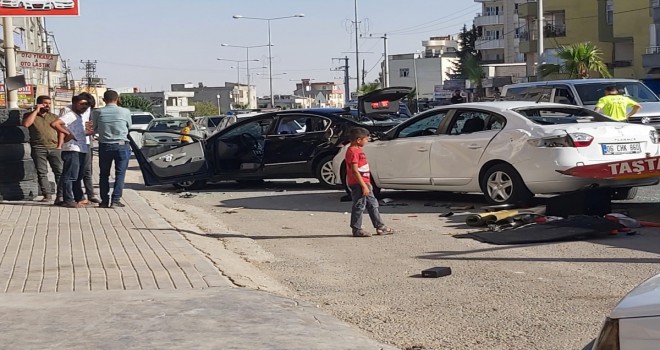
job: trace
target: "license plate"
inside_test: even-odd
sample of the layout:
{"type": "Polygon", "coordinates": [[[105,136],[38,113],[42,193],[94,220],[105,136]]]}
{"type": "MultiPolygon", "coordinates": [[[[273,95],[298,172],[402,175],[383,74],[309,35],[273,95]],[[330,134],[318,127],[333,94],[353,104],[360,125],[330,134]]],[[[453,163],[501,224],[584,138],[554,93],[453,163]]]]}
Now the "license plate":
{"type": "Polygon", "coordinates": [[[633,154],[642,153],[640,143],[620,143],[618,144],[602,144],[602,150],[604,155],[612,155],[629,154],[633,154]]]}

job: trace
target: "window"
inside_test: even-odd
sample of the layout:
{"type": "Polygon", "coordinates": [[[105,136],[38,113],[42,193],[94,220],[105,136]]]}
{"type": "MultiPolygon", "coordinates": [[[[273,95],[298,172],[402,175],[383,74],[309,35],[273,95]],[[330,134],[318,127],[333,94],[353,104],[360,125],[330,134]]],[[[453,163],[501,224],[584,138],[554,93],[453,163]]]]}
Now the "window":
{"type": "Polygon", "coordinates": [[[582,101],[583,105],[595,105],[600,98],[604,96],[604,89],[610,85],[615,85],[621,94],[624,94],[637,102],[658,102],[658,98],[646,86],[639,82],[623,82],[621,83],[611,84],[605,83],[593,83],[576,85],[575,88],[582,101]]]}
{"type": "Polygon", "coordinates": [[[407,125],[401,129],[398,133],[398,138],[405,138],[423,136],[427,136],[434,135],[437,131],[440,124],[444,119],[446,115],[447,111],[438,111],[438,112],[424,117],[413,122],[407,125]]]}
{"type": "Polygon", "coordinates": [[[575,100],[572,93],[571,93],[567,87],[559,87],[555,89],[555,93],[554,102],[556,103],[569,104],[573,105],[575,104],[575,100]]]}
{"type": "Polygon", "coordinates": [[[274,119],[269,117],[257,120],[252,120],[246,123],[239,125],[228,131],[222,135],[222,139],[226,139],[244,134],[248,134],[258,139],[263,139],[263,136],[270,130],[273,120],[274,119]]]}
{"type": "Polygon", "coordinates": [[[614,15],[613,6],[613,0],[607,0],[606,5],[606,21],[608,25],[613,25],[613,13],[614,15]]]}
{"type": "Polygon", "coordinates": [[[327,119],[315,116],[310,116],[296,115],[294,116],[287,116],[280,118],[280,120],[277,129],[277,134],[281,135],[292,134],[298,134],[314,132],[324,132],[330,123],[327,119]]]}
{"type": "Polygon", "coordinates": [[[612,120],[600,114],[585,108],[569,107],[562,108],[550,107],[527,107],[514,110],[536,124],[545,125],[550,125],[574,123],[597,122],[611,121],[612,120]]]}
{"type": "Polygon", "coordinates": [[[458,135],[490,130],[501,130],[505,124],[505,120],[503,117],[480,111],[460,111],[456,116],[452,127],[450,130],[450,135],[458,135]]]}
{"type": "Polygon", "coordinates": [[[410,69],[408,68],[401,68],[399,71],[400,75],[398,76],[403,77],[409,77],[410,69]]]}

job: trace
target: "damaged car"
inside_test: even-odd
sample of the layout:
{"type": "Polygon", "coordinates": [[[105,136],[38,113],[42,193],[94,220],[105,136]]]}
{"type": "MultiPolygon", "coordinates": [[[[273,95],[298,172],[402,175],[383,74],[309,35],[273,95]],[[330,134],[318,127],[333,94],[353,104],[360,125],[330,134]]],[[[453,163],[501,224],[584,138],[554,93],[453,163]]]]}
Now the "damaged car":
{"type": "MultiPolygon", "coordinates": [[[[370,166],[375,194],[381,189],[424,190],[456,192],[482,192],[488,202],[494,204],[514,204],[527,202],[536,194],[556,194],[592,187],[608,187],[613,189],[614,199],[630,199],[636,195],[636,187],[656,184],[658,179],[593,179],[568,176],[557,172],[571,167],[656,156],[660,153],[660,138],[654,127],[636,124],[616,122],[609,118],[586,108],[562,104],[508,101],[458,104],[436,108],[417,115],[385,133],[364,147],[370,166]]],[[[346,177],[345,148],[334,158],[333,167],[337,181],[341,182],[346,177]]]]}

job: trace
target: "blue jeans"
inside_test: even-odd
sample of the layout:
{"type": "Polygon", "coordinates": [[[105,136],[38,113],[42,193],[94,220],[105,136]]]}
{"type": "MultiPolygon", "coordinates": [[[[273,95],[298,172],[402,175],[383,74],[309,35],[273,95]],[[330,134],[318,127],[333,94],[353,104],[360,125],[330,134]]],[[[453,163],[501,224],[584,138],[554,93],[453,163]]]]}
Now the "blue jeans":
{"type": "Polygon", "coordinates": [[[122,196],[124,185],[124,180],[130,157],[130,148],[128,143],[123,144],[109,143],[99,143],[99,165],[100,179],[99,184],[101,201],[105,204],[119,202],[122,196]],[[110,171],[114,161],[115,171],[115,180],[112,193],[112,197],[110,199],[110,186],[109,181],[110,171]]]}
{"type": "Polygon", "coordinates": [[[366,209],[368,213],[374,228],[379,229],[385,226],[379,212],[379,205],[378,201],[374,195],[371,187],[369,184],[370,190],[368,196],[363,196],[362,191],[362,187],[359,185],[350,185],[349,187],[353,203],[351,214],[350,225],[354,234],[362,228],[362,218],[364,210],[366,209]]]}
{"type": "Polygon", "coordinates": [[[71,151],[62,151],[61,155],[63,162],[63,169],[61,177],[61,182],[63,194],[63,199],[65,203],[74,203],[82,200],[83,194],[81,181],[83,177],[85,167],[86,153],[71,151]]]}

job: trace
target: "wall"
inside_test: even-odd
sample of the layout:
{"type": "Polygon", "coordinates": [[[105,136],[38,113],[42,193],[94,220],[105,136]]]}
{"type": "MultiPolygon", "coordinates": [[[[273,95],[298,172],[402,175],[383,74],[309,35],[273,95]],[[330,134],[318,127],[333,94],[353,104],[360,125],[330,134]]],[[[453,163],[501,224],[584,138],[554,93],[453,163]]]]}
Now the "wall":
{"type": "Polygon", "coordinates": [[[647,76],[646,71],[642,65],[642,55],[646,53],[646,49],[650,44],[651,37],[649,28],[653,21],[650,9],[637,10],[649,6],[649,0],[616,0],[614,3],[614,23],[613,34],[615,41],[619,38],[632,38],[632,42],[620,47],[616,44],[619,57],[628,58],[632,59],[632,67],[614,68],[614,76],[620,78],[635,78],[640,79],[647,76]]]}

